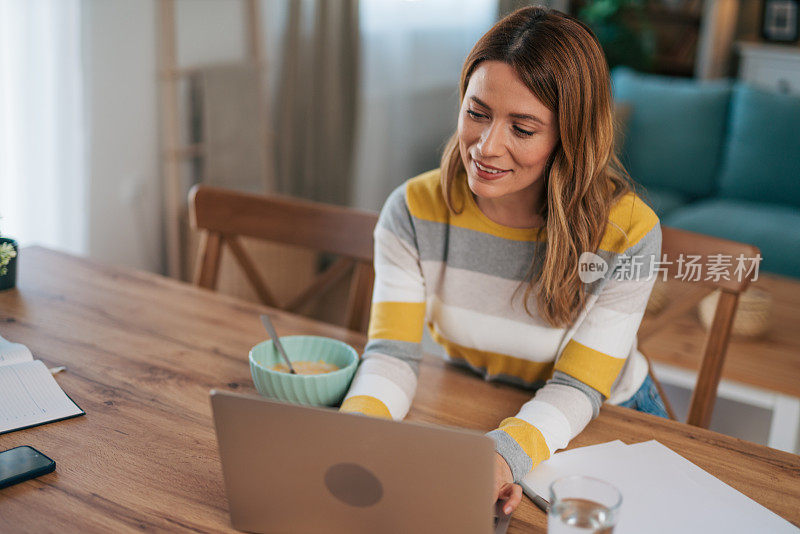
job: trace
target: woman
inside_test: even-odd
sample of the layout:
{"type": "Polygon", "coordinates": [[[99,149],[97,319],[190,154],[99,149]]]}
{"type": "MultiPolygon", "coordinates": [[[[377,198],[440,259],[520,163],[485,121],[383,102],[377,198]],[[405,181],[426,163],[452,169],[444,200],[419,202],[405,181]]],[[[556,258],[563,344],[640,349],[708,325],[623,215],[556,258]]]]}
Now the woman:
{"type": "Polygon", "coordinates": [[[495,493],[510,514],[522,498],[518,480],[580,433],[606,400],[663,415],[663,405],[647,375],[647,362],[636,348],[636,334],[654,281],[647,274],[660,254],[661,238],[658,217],[632,191],[626,173],[613,153],[612,103],[608,70],[601,48],[590,30],[573,18],[544,8],[528,7],[508,15],[485,34],[467,57],[461,75],[458,129],[445,148],[440,168],[412,179],[390,194],[375,232],[375,285],[368,341],[363,360],[341,410],[402,420],[415,394],[422,331],[425,323],[451,363],[472,369],[487,380],[499,380],[537,390],[532,400],[488,434],[496,443],[495,493]]]}

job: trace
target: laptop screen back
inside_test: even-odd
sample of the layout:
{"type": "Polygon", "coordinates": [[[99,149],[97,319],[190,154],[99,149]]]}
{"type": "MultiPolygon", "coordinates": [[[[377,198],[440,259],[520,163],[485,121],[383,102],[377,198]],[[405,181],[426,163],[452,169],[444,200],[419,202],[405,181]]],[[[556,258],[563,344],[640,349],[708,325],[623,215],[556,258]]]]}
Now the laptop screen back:
{"type": "Polygon", "coordinates": [[[212,391],[211,398],[217,436],[233,527],[252,532],[324,532],[328,533],[385,532],[451,532],[484,534],[492,531],[493,443],[489,438],[474,432],[408,423],[402,423],[342,413],[332,409],[310,408],[224,392],[212,391]]]}

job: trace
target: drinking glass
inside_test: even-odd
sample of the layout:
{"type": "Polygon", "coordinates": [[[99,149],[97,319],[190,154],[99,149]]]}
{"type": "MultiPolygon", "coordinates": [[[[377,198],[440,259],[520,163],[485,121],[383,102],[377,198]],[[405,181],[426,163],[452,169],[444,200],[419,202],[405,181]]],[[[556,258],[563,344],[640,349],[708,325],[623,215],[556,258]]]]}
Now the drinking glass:
{"type": "Polygon", "coordinates": [[[611,534],[616,524],[622,499],[620,492],[612,485],[604,481],[586,476],[576,475],[558,479],[550,485],[550,506],[548,514],[548,534],[611,534]]]}

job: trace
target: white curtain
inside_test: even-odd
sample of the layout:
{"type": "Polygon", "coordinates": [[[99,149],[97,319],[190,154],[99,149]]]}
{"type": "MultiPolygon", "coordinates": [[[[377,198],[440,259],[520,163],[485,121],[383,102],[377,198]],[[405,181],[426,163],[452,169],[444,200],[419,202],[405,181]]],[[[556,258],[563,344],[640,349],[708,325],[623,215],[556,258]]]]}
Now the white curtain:
{"type": "Polygon", "coordinates": [[[351,184],[357,93],[359,39],[358,0],[289,0],[287,21],[283,30],[284,36],[276,106],[276,168],[277,184],[281,192],[330,203],[348,204],[351,184]]]}
{"type": "Polygon", "coordinates": [[[496,21],[498,0],[361,0],[360,9],[361,41],[361,85],[357,129],[355,186],[352,204],[369,209],[379,209],[391,190],[407,179],[419,173],[437,167],[443,145],[456,126],[458,106],[458,84],[461,67],[466,56],[480,36],[496,21]]]}
{"type": "Polygon", "coordinates": [[[0,218],[0,234],[15,238],[23,245],[37,244],[83,254],[87,247],[87,228],[86,183],[84,157],[84,124],[80,21],[80,0],[0,0],[0,218]]]}

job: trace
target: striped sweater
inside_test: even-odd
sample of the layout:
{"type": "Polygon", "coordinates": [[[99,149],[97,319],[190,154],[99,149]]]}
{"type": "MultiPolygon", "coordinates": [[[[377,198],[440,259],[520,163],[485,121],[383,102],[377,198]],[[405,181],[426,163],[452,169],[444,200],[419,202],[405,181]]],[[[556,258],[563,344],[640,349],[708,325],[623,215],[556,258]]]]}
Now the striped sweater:
{"type": "Polygon", "coordinates": [[[653,277],[624,276],[636,264],[644,274],[660,256],[661,235],[658,217],[632,192],[613,205],[597,255],[607,263],[608,269],[596,280],[585,284],[588,300],[576,320],[567,328],[552,328],[538,315],[535,300],[529,305],[530,315],[523,306],[524,287],[534,257],[543,257],[546,238],[538,238],[537,230],[506,227],[492,221],[481,212],[463,179],[454,192],[454,203],[465,207],[459,215],[449,211],[444,201],[437,169],[411,179],[392,193],[383,208],[375,232],[375,283],[367,343],[363,359],[340,410],[401,420],[407,414],[415,394],[424,326],[444,349],[449,362],[472,369],[487,380],[498,380],[537,390],[533,398],[489,434],[508,463],[516,481],[571,440],[597,415],[603,400],[618,404],[634,394],[647,375],[647,362],[636,347],[636,335],[654,281],[653,277]]]}

